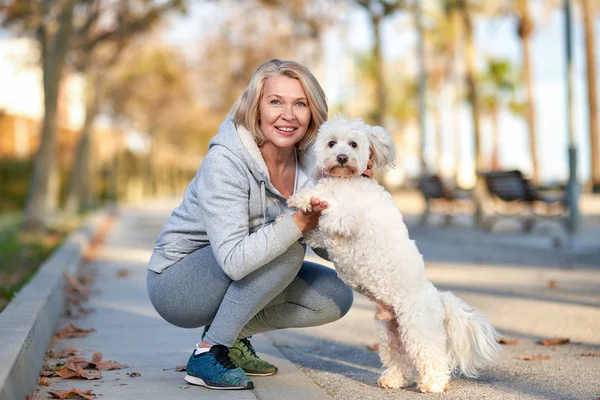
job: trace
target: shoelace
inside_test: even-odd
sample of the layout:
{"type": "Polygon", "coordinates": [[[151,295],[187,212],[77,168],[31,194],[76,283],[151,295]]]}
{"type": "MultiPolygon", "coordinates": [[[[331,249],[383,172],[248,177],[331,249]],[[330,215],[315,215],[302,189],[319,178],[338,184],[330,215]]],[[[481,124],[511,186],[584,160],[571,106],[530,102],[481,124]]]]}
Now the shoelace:
{"type": "Polygon", "coordinates": [[[248,339],[249,338],[244,338],[239,340],[245,345],[246,349],[242,349],[244,353],[247,352],[243,350],[245,350],[249,351],[252,356],[257,357],[256,353],[252,345],[248,339]]]}
{"type": "Polygon", "coordinates": [[[229,370],[231,370],[237,368],[237,367],[231,360],[228,355],[227,351],[226,350],[224,351],[220,351],[215,354],[215,358],[218,363],[225,368],[229,370]]]}

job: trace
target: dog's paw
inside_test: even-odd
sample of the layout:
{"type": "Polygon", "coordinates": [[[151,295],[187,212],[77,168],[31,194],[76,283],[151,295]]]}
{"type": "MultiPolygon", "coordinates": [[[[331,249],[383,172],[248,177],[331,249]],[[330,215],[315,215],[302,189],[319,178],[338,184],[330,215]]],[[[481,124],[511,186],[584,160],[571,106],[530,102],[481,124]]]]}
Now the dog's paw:
{"type": "Polygon", "coordinates": [[[420,392],[425,393],[441,393],[449,390],[449,384],[447,378],[442,380],[431,380],[423,382],[419,382],[417,388],[420,392]]]}
{"type": "Polygon", "coordinates": [[[287,203],[288,207],[302,210],[303,211],[311,211],[312,209],[311,198],[307,196],[293,195],[288,198],[287,203]]]}
{"type": "Polygon", "coordinates": [[[378,380],[378,385],[383,388],[393,389],[410,387],[413,382],[405,378],[405,377],[398,369],[394,368],[389,368],[384,371],[378,380]]]}

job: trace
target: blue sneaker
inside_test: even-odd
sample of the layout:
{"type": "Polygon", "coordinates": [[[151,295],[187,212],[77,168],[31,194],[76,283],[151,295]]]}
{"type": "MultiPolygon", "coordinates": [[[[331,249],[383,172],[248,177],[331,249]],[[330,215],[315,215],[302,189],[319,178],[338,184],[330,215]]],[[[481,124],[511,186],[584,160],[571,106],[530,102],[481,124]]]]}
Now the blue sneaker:
{"type": "Polygon", "coordinates": [[[209,351],[196,355],[194,351],[190,357],[187,366],[187,374],[184,379],[190,384],[202,386],[212,389],[254,389],[254,382],[247,376],[243,370],[235,365],[228,356],[228,347],[221,345],[214,345],[209,351]]]}

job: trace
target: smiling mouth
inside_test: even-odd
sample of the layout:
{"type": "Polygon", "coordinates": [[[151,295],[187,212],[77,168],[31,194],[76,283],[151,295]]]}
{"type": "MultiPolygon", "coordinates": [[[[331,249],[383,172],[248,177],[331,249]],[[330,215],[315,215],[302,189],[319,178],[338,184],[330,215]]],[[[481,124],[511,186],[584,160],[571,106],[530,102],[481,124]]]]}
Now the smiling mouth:
{"type": "Polygon", "coordinates": [[[293,127],[276,127],[277,130],[282,134],[287,136],[293,134],[299,128],[293,127]]]}

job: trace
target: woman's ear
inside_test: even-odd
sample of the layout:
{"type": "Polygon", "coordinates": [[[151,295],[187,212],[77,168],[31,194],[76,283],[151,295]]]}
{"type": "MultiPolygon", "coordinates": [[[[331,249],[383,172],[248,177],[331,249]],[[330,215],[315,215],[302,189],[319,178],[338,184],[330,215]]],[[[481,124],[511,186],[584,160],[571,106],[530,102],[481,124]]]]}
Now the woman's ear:
{"type": "Polygon", "coordinates": [[[381,173],[385,173],[388,169],[396,167],[396,149],[390,134],[383,128],[379,126],[371,126],[368,135],[371,150],[373,153],[373,157],[374,165],[373,169],[381,173]]]}

